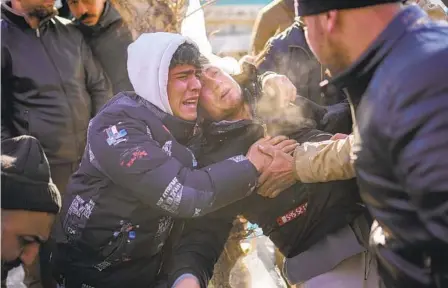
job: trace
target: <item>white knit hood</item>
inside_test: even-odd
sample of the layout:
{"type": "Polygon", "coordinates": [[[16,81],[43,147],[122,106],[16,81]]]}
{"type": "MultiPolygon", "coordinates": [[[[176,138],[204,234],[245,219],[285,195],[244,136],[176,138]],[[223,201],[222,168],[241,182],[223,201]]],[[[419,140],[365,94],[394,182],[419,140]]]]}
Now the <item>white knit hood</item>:
{"type": "Polygon", "coordinates": [[[135,92],[140,96],[153,104],[166,113],[173,115],[168,99],[167,90],[169,67],[172,58],[179,46],[186,42],[190,43],[196,46],[196,44],[184,36],[177,34],[162,32],[156,33],[145,33],[141,35],[132,43],[128,47],[128,56],[127,65],[128,75],[135,92]]]}

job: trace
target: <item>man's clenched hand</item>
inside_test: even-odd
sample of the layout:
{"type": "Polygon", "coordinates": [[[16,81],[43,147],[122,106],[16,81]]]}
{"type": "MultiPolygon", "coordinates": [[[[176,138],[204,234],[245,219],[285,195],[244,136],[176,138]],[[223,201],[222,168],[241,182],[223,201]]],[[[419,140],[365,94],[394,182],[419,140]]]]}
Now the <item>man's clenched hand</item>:
{"type": "Polygon", "coordinates": [[[272,137],[268,136],[261,139],[256,142],[250,147],[248,152],[246,156],[252,163],[255,167],[259,173],[264,173],[263,172],[273,160],[273,156],[260,150],[260,147],[267,148],[272,148],[273,150],[277,150],[282,151],[289,154],[293,152],[298,145],[296,141],[289,139],[285,136],[280,136],[272,137]]]}
{"type": "Polygon", "coordinates": [[[262,89],[264,93],[268,95],[271,99],[276,99],[275,103],[277,103],[275,108],[283,108],[288,107],[290,102],[294,102],[297,96],[297,90],[293,83],[289,79],[289,78],[283,75],[273,73],[269,74],[262,79],[262,89]]]}
{"type": "Polygon", "coordinates": [[[263,196],[273,198],[279,195],[279,193],[285,190],[293,185],[296,181],[293,171],[293,157],[289,154],[283,151],[272,146],[265,146],[261,144],[258,148],[262,152],[267,155],[273,158],[272,162],[269,165],[263,172],[259,179],[259,185],[257,193],[263,196]]]}

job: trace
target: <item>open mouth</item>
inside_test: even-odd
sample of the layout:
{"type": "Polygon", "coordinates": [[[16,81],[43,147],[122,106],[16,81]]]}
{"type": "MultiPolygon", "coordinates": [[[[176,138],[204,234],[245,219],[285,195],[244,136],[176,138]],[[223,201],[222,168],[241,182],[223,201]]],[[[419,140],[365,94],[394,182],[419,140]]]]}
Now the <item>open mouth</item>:
{"type": "Polygon", "coordinates": [[[196,107],[198,103],[198,100],[196,99],[190,99],[182,102],[183,104],[184,105],[190,107],[196,107]]]}

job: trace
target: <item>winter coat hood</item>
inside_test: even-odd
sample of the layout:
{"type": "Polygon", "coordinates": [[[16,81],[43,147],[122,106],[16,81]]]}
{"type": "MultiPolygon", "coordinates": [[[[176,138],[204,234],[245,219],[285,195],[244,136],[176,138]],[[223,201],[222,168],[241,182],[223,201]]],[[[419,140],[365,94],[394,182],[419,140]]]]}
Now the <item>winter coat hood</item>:
{"type": "Polygon", "coordinates": [[[140,96],[148,101],[166,113],[173,115],[169,102],[167,92],[167,88],[169,68],[172,57],[181,44],[188,42],[196,46],[194,42],[179,34],[168,33],[164,32],[156,33],[144,33],[128,47],[128,56],[127,65],[128,75],[135,92],[140,96]]]}

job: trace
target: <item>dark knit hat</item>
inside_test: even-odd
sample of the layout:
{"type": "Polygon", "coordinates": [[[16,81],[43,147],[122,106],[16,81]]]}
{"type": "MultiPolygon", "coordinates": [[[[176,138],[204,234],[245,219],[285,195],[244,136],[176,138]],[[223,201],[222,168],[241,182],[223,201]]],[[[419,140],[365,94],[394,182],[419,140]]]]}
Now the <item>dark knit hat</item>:
{"type": "Polygon", "coordinates": [[[61,197],[56,185],[52,183],[48,161],[38,140],[30,136],[21,136],[9,139],[1,141],[1,209],[25,210],[57,214],[61,206],[61,197]]]}
{"type": "Polygon", "coordinates": [[[298,8],[298,12],[299,16],[307,16],[314,15],[326,12],[332,10],[337,10],[359,8],[369,6],[398,2],[403,2],[403,0],[298,0],[299,2],[298,8]]]}

